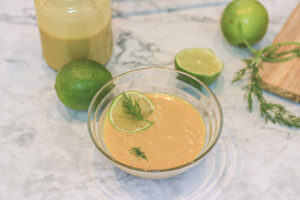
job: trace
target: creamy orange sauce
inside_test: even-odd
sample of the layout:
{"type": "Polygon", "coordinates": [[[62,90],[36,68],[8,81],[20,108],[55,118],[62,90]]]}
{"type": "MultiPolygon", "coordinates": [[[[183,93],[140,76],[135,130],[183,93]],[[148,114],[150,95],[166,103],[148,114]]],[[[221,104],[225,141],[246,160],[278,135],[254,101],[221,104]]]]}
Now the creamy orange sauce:
{"type": "Polygon", "coordinates": [[[179,166],[190,162],[196,158],[199,154],[204,145],[206,135],[204,122],[198,111],[191,105],[185,101],[177,97],[165,94],[156,93],[154,94],[145,94],[153,103],[155,107],[153,112],[147,119],[154,122],[153,125],[146,130],[135,133],[128,133],[117,130],[111,124],[107,117],[104,121],[103,130],[105,143],[109,151],[116,160],[131,166],[144,169],[165,169],[179,166]],[[139,147],[145,153],[147,160],[140,158],[138,158],[129,151],[133,147],[139,147]]]}

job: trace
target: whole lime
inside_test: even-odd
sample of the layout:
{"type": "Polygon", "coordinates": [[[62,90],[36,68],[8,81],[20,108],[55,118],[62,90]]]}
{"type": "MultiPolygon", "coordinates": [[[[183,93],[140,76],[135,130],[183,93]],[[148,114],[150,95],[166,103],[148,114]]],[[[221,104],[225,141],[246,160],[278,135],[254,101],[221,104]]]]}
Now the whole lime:
{"type": "Polygon", "coordinates": [[[228,4],[222,15],[221,22],[221,27],[223,34],[227,41],[233,45],[240,46],[245,46],[245,45],[240,35],[240,31],[238,25],[239,24],[241,25],[242,33],[244,34],[245,38],[249,44],[254,44],[258,42],[265,35],[268,25],[268,14],[265,8],[261,3],[256,0],[235,0],[228,4]]]}
{"type": "Polygon", "coordinates": [[[110,72],[101,64],[91,60],[81,59],[72,61],[64,66],[58,73],[56,77],[56,82],[55,86],[56,92],[61,102],[70,108],[76,110],[87,110],[91,101],[93,97],[100,88],[106,83],[112,79],[110,72]]]}

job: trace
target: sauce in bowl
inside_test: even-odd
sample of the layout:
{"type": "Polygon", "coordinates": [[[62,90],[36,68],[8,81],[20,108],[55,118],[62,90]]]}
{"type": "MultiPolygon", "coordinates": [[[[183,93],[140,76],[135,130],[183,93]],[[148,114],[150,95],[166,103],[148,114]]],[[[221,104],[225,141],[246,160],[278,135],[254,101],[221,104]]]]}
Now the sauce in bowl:
{"type": "Polygon", "coordinates": [[[200,114],[192,105],[178,97],[166,94],[157,93],[144,94],[151,100],[154,105],[154,109],[151,115],[146,119],[154,123],[146,130],[134,133],[129,133],[123,132],[114,128],[107,117],[105,118],[103,126],[103,133],[104,141],[108,150],[111,154],[113,158],[125,164],[130,166],[147,170],[166,169],[179,166],[193,161],[200,153],[205,143],[206,131],[204,122],[200,114]],[[138,148],[145,154],[145,158],[138,157],[131,152],[131,148],[138,148]]]}

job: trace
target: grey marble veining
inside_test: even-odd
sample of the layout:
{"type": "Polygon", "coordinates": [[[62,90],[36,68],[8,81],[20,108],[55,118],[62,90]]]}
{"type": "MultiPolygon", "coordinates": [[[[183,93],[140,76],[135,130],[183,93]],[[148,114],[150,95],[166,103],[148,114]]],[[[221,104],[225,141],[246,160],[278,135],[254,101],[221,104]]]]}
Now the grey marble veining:
{"type": "MultiPolygon", "coordinates": [[[[99,154],[89,138],[86,123],[88,113],[72,111],[61,104],[55,94],[54,87],[56,72],[48,67],[42,56],[33,1],[13,0],[15,1],[0,1],[0,157],[0,200],[66,200],[70,199],[133,200],[196,200],[203,199],[234,200],[250,200],[254,199],[273,200],[295,200],[300,198],[300,153],[300,130],[287,128],[264,122],[257,111],[257,104],[252,114],[246,110],[246,103],[243,99],[242,82],[232,85],[230,82],[236,71],[243,66],[241,59],[248,56],[247,52],[231,46],[223,39],[219,26],[221,14],[229,0],[187,0],[183,1],[169,0],[112,0],[112,6],[114,41],[114,53],[106,67],[115,75],[144,66],[160,66],[173,67],[174,56],[181,48],[198,47],[212,48],[224,63],[224,70],[216,83],[210,86],[221,102],[224,114],[224,125],[222,136],[213,151],[198,165],[184,174],[165,180],[145,180],[125,173],[114,167],[103,157],[99,154]]],[[[261,42],[254,47],[258,48],[271,43],[298,2],[297,0],[275,1],[262,0],[270,15],[270,22],[267,34],[261,42]]],[[[266,92],[266,98],[284,105],[299,116],[300,112],[299,105],[266,92]]]]}

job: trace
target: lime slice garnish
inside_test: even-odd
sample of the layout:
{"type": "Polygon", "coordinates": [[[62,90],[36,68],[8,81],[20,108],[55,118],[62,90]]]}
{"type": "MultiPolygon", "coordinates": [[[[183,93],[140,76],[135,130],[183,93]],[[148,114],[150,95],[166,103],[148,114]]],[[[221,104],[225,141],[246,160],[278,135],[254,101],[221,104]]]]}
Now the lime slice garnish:
{"type": "Polygon", "coordinates": [[[194,76],[206,84],[209,84],[215,81],[223,69],[223,65],[219,58],[215,55],[213,51],[209,49],[199,48],[189,48],[191,49],[186,49],[182,50],[176,54],[175,61],[175,65],[176,69],[183,71],[193,76],[194,76]]]}
{"type": "Polygon", "coordinates": [[[109,108],[108,115],[110,121],[113,126],[117,129],[124,132],[133,133],[137,132],[142,131],[150,127],[153,123],[145,119],[146,120],[138,120],[134,119],[132,115],[128,114],[126,114],[126,110],[123,105],[124,98],[124,94],[129,98],[131,98],[133,103],[138,103],[141,111],[141,114],[145,117],[149,116],[152,112],[154,108],[154,106],[150,99],[141,93],[136,91],[128,91],[126,92],[121,94],[116,97],[111,104],[109,108]]]}

